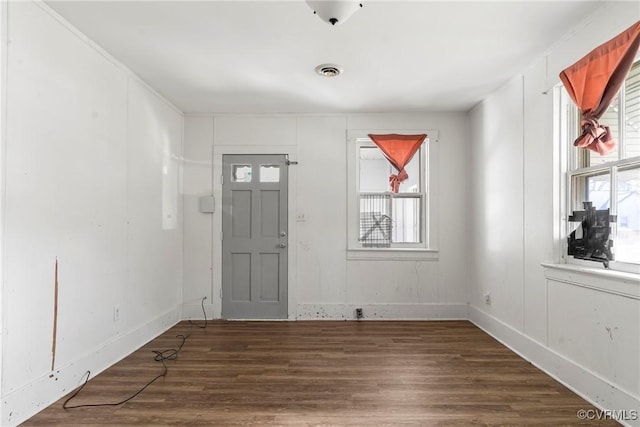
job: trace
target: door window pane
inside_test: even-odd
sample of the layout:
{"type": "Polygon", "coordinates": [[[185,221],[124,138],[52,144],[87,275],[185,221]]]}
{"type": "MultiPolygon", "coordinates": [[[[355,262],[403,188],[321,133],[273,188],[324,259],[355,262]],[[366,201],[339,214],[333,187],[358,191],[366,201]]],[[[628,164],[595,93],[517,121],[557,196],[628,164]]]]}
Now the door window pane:
{"type": "Polygon", "coordinates": [[[260,182],[280,182],[280,175],[279,173],[280,169],[280,165],[272,165],[269,164],[265,165],[260,165],[260,182]]]}
{"type": "Polygon", "coordinates": [[[233,165],[231,170],[232,174],[231,179],[232,182],[239,182],[246,183],[251,182],[252,178],[252,169],[251,165],[233,165]]]}

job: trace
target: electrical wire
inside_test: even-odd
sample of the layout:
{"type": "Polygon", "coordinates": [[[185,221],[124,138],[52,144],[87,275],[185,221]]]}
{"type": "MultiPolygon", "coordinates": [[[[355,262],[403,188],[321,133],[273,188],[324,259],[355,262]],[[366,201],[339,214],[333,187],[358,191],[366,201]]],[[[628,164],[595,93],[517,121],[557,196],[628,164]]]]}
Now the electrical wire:
{"type": "MultiPolygon", "coordinates": [[[[71,400],[75,398],[86,385],[88,382],[91,372],[88,370],[86,374],[86,378],[84,383],[63,403],[63,409],[67,410],[90,407],[112,407],[121,405],[131,400],[137,396],[153,383],[157,380],[166,376],[168,369],[164,361],[165,359],[161,357],[159,360],[157,355],[155,359],[161,361],[163,366],[163,372],[151,380],[135,393],[129,397],[118,402],[108,403],[85,404],[70,406],[68,404],[71,400]]],[[[162,354],[159,352],[154,352],[157,354],[162,354]]]]}
{"type": "Polygon", "coordinates": [[[128,402],[136,397],[157,380],[166,377],[168,372],[168,368],[165,362],[167,360],[177,360],[178,354],[182,349],[187,340],[190,336],[191,329],[196,326],[204,330],[207,326],[207,319],[204,304],[205,296],[202,300],[202,307],[204,315],[204,325],[197,325],[189,320],[191,327],[187,335],[180,334],[175,337],[183,339],[177,349],[167,349],[162,351],[152,350],[155,355],[154,361],[162,363],[163,372],[152,379],[136,392],[127,398],[117,402],[107,403],[101,403],[85,404],[69,406],[68,403],[76,397],[84,388],[87,384],[90,378],[91,372],[89,369],[86,373],[86,377],[84,383],[76,389],[74,393],[63,402],[63,409],[67,410],[74,409],[92,407],[112,407],[121,405],[128,402]]]}
{"type": "Polygon", "coordinates": [[[207,296],[203,297],[201,301],[201,305],[204,317],[204,325],[197,325],[191,320],[189,320],[189,324],[195,326],[200,327],[198,328],[205,329],[207,326],[207,318],[205,309],[204,305],[204,301],[205,301],[207,297],[205,297],[207,296]]]}

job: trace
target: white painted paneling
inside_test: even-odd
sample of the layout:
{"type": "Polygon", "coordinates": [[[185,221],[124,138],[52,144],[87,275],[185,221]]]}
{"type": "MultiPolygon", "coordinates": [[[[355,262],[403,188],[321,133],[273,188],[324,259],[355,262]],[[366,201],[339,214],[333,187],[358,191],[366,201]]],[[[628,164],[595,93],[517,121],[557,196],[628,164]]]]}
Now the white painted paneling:
{"type": "Polygon", "coordinates": [[[348,266],[347,287],[347,302],[355,304],[362,303],[413,303],[417,304],[442,301],[439,294],[439,263],[426,261],[350,261],[348,266]]]}
{"type": "Polygon", "coordinates": [[[386,129],[393,130],[415,130],[436,129],[441,131],[439,124],[441,120],[446,120],[447,117],[460,117],[460,113],[442,113],[420,114],[415,113],[411,114],[349,114],[347,117],[348,121],[347,125],[349,130],[364,130],[375,129],[382,130],[386,129]]]}
{"type": "Polygon", "coordinates": [[[11,49],[9,67],[11,91],[8,100],[7,138],[6,239],[7,272],[5,290],[5,325],[3,393],[21,386],[51,369],[52,324],[54,299],[54,267],[57,256],[60,266],[60,291],[57,363],[64,364],[78,355],[79,349],[95,347],[114,333],[116,326],[112,321],[112,308],[122,297],[121,291],[126,280],[126,252],[122,251],[126,241],[125,205],[126,189],[126,76],[32,3],[11,3],[10,8],[11,49]],[[69,67],[72,63],[83,64],[83,68],[69,67]]]}
{"type": "Polygon", "coordinates": [[[297,141],[296,128],[296,120],[295,116],[264,116],[215,116],[214,137],[215,143],[219,145],[270,146],[296,145],[297,141]]]}
{"type": "Polygon", "coordinates": [[[304,220],[291,225],[297,227],[298,233],[297,249],[298,253],[298,276],[299,284],[298,299],[303,302],[329,302],[334,303],[346,301],[346,198],[347,186],[346,145],[346,119],[343,115],[335,117],[307,117],[298,119],[299,165],[295,166],[298,170],[298,198],[297,215],[304,215],[304,220]]]}
{"type": "Polygon", "coordinates": [[[518,76],[487,98],[471,112],[476,128],[472,130],[471,141],[471,181],[474,207],[470,220],[470,233],[473,242],[470,255],[473,260],[473,266],[470,272],[470,280],[473,284],[470,299],[471,303],[490,312],[495,316],[518,329],[522,329],[523,291],[523,77],[518,76]],[[485,305],[482,296],[486,291],[491,293],[491,305],[485,305]]]}
{"type": "Polygon", "coordinates": [[[2,314],[2,425],[14,425],[62,396],[69,389],[76,386],[87,369],[97,373],[176,322],[182,289],[182,198],[179,193],[180,163],[182,148],[182,115],[41,3],[13,2],[7,5],[11,41],[9,49],[6,134],[5,201],[6,221],[3,228],[5,269],[2,314]],[[59,298],[55,368],[52,372],[53,311],[56,258],[59,265],[59,298]],[[115,322],[113,312],[118,305],[120,316],[115,322]]]}
{"type": "Polygon", "coordinates": [[[544,271],[539,262],[552,260],[554,247],[552,198],[554,145],[549,137],[552,133],[552,120],[548,114],[552,109],[553,96],[551,92],[545,94],[541,90],[545,68],[544,60],[540,60],[531,67],[524,82],[524,114],[529,124],[524,135],[524,161],[523,166],[524,188],[523,233],[524,302],[524,319],[523,332],[541,342],[545,342],[547,329],[546,316],[540,315],[545,312],[547,298],[545,286],[540,286],[544,281],[544,271]]]}
{"type": "MultiPolygon", "coordinates": [[[[421,114],[330,115],[326,116],[213,116],[214,165],[213,169],[214,193],[219,186],[216,160],[222,153],[279,152],[283,150],[296,152],[299,164],[291,167],[289,171],[297,173],[296,184],[291,183],[290,196],[296,199],[289,217],[300,218],[290,223],[290,233],[297,233],[297,239],[290,234],[289,246],[298,261],[290,264],[290,317],[296,318],[296,309],[302,318],[313,318],[313,313],[323,311],[325,318],[342,318],[352,305],[367,303],[376,305],[385,318],[459,317],[460,309],[466,302],[466,270],[459,267],[467,263],[467,229],[465,220],[467,203],[466,175],[467,115],[463,113],[421,114]],[[435,175],[431,177],[434,193],[440,196],[434,220],[437,225],[434,234],[442,236],[441,260],[391,262],[387,260],[348,261],[346,252],[347,130],[360,129],[420,130],[437,128],[439,135],[435,175]],[[441,223],[438,217],[455,219],[441,223]],[[261,141],[255,141],[255,135],[262,135],[261,141]],[[299,301],[299,309],[293,302],[299,301]]],[[[205,147],[208,136],[206,128],[207,117],[193,118],[186,120],[185,153],[205,147]]],[[[219,243],[220,209],[213,214],[213,259],[209,267],[213,272],[213,315],[219,316],[218,304],[221,268],[216,248],[219,243]]],[[[209,271],[204,268],[201,258],[197,269],[185,270],[185,298],[193,298],[208,290],[209,271]]],[[[200,222],[185,225],[185,256],[203,249],[203,236],[210,236],[206,223],[200,222]]],[[[190,192],[194,186],[191,172],[185,171],[185,191],[190,192]]],[[[195,314],[193,301],[184,301],[190,305],[189,312],[195,314]]]]}
{"type": "MultiPolygon", "coordinates": [[[[201,300],[205,295],[209,304],[213,300],[212,289],[212,236],[213,214],[199,212],[199,197],[213,194],[212,181],[213,141],[213,117],[185,117],[185,144],[183,157],[184,181],[184,278],[183,303],[197,306],[197,315],[202,316],[200,305],[201,300]]],[[[215,210],[221,209],[221,200],[215,200],[215,210]]]]}
{"type": "MultiPolygon", "coordinates": [[[[8,6],[7,2],[1,2],[0,5],[0,396],[2,389],[2,367],[4,364],[4,357],[2,349],[5,341],[5,333],[4,329],[5,319],[5,305],[6,259],[6,247],[4,243],[6,239],[5,235],[6,233],[5,222],[6,214],[6,191],[4,191],[6,179],[6,169],[7,105],[7,77],[8,55],[8,6]]],[[[2,404],[0,404],[0,420],[2,420],[2,404]]]]}
{"type": "MultiPolygon", "coordinates": [[[[557,73],[640,18],[640,9],[636,2],[607,2],[587,21],[598,25],[581,25],[571,31],[551,49],[548,56],[531,63],[518,78],[496,91],[469,113],[472,148],[470,154],[470,180],[471,195],[469,229],[474,239],[469,260],[469,288],[470,316],[472,320],[593,403],[607,409],[618,410],[640,410],[639,373],[640,302],[637,298],[639,278],[605,272],[573,271],[555,267],[548,285],[541,263],[554,261],[554,220],[554,196],[560,183],[555,181],[554,174],[560,165],[555,164],[552,93],[546,91],[558,81],[557,73]],[[484,291],[491,291],[492,305],[485,305],[482,296],[484,291]]],[[[639,419],[629,425],[640,425],[639,419]]]]}
{"type": "Polygon", "coordinates": [[[628,298],[553,280],[548,280],[549,301],[548,314],[549,330],[548,345],[552,349],[598,375],[609,379],[611,383],[635,396],[640,396],[640,366],[638,358],[630,355],[640,356],[640,305],[638,299],[628,298]],[[573,301],[568,305],[566,301],[573,301]]]}
{"type": "Polygon", "coordinates": [[[437,187],[437,193],[432,198],[438,207],[437,216],[431,219],[438,224],[438,233],[436,246],[439,250],[439,260],[438,301],[450,303],[468,302],[467,276],[468,248],[471,234],[468,228],[469,203],[470,191],[468,187],[468,168],[470,138],[467,115],[455,114],[438,114],[437,126],[439,130],[437,173],[438,178],[434,183],[437,187]]]}
{"type": "Polygon", "coordinates": [[[403,261],[399,262],[353,261],[348,264],[348,301],[355,304],[360,300],[367,302],[384,302],[389,303],[406,302],[426,304],[433,303],[458,303],[467,301],[467,271],[459,266],[467,264],[468,233],[466,220],[468,207],[467,170],[468,131],[466,113],[431,113],[427,114],[408,114],[348,115],[348,129],[367,129],[414,130],[437,129],[438,137],[430,143],[437,144],[437,159],[433,164],[436,170],[429,172],[430,200],[437,207],[431,219],[437,226],[431,230],[430,245],[439,249],[438,261],[403,261]]]}
{"type": "Polygon", "coordinates": [[[156,312],[168,310],[181,300],[182,292],[182,226],[182,199],[179,195],[178,169],[182,150],[182,116],[162,100],[149,94],[137,81],[129,80],[128,125],[127,137],[128,143],[127,161],[128,179],[127,204],[129,273],[127,299],[121,315],[129,316],[134,323],[142,322],[154,316],[156,312]]]}

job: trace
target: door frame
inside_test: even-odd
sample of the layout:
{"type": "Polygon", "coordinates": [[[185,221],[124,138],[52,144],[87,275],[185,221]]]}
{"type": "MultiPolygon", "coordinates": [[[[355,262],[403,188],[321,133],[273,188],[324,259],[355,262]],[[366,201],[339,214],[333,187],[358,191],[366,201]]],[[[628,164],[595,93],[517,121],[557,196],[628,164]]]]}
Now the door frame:
{"type": "MultiPolygon", "coordinates": [[[[240,154],[257,155],[267,154],[286,155],[291,162],[297,161],[297,146],[261,146],[213,145],[213,161],[212,182],[213,194],[216,204],[213,216],[212,255],[212,287],[211,292],[214,318],[221,318],[222,312],[222,242],[221,238],[222,228],[222,155],[240,154]]],[[[288,283],[287,302],[288,320],[292,320],[297,318],[297,232],[296,220],[297,192],[297,165],[290,165],[288,171],[288,200],[287,204],[288,232],[288,249],[287,253],[288,269],[287,273],[288,283]]]]}

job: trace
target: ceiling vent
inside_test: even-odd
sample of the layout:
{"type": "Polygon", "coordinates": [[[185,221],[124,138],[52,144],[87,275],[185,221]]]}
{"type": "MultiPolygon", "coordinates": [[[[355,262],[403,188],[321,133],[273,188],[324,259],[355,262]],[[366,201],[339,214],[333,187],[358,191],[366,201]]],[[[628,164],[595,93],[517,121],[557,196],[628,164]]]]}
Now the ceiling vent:
{"type": "Polygon", "coordinates": [[[321,76],[326,77],[336,77],[342,73],[342,69],[338,65],[332,64],[322,64],[315,67],[316,73],[321,76]]]}

